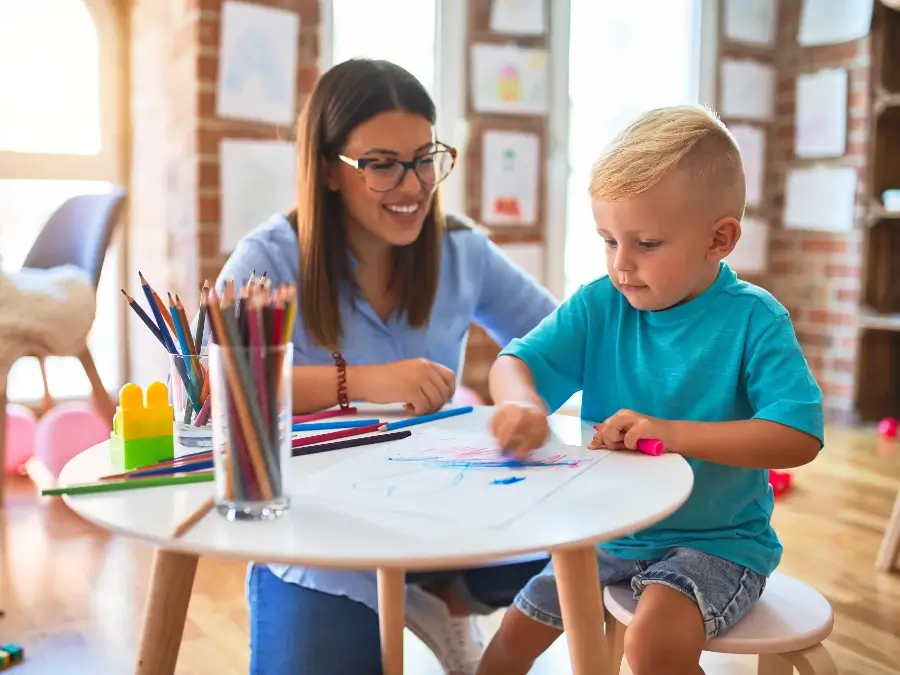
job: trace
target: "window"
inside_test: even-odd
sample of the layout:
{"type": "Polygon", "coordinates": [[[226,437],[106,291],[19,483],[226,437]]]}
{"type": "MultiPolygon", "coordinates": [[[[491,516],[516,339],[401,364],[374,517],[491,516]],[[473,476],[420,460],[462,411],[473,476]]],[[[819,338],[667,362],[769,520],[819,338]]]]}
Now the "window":
{"type": "MultiPolygon", "coordinates": [[[[0,0],[0,90],[13,105],[0,106],[0,263],[5,274],[18,270],[45,221],[58,206],[73,195],[105,193],[120,177],[118,148],[117,101],[118,52],[113,20],[106,2],[95,0],[0,0]]],[[[120,338],[121,304],[118,293],[119,267],[116,243],[107,254],[98,291],[96,316],[88,344],[105,385],[114,391],[122,382],[120,338]]],[[[55,398],[89,396],[91,387],[78,361],[73,358],[53,358],[46,361],[50,388],[55,398]]],[[[23,358],[12,368],[8,381],[9,400],[39,400],[43,390],[37,361],[23,358]]]]}
{"type": "Polygon", "coordinates": [[[406,69],[419,79],[433,96],[435,92],[436,74],[435,44],[437,0],[380,0],[376,2],[356,0],[332,0],[332,63],[336,64],[354,57],[364,57],[388,60],[406,69]]]}
{"type": "Polygon", "coordinates": [[[605,144],[642,110],[665,105],[699,101],[700,62],[699,58],[701,0],[631,0],[627,2],[598,2],[594,0],[571,0],[569,71],[570,116],[569,121],[569,176],[565,244],[565,296],[569,295],[581,285],[607,273],[603,243],[596,233],[587,194],[590,166],[605,144]]]}

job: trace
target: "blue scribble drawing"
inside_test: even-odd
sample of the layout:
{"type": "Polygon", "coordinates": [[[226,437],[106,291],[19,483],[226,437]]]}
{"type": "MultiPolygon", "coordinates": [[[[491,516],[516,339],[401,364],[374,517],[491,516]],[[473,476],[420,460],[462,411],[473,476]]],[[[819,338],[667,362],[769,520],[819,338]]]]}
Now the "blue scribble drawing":
{"type": "Polygon", "coordinates": [[[512,476],[512,477],[496,479],[490,482],[493,485],[508,485],[517,483],[525,480],[525,477],[519,476],[512,476]]]}
{"type": "Polygon", "coordinates": [[[466,469],[450,473],[443,471],[432,471],[426,466],[420,465],[373,479],[354,482],[351,487],[357,492],[378,493],[388,498],[404,496],[429,495],[451,490],[462,482],[465,476],[466,469]],[[414,474],[420,474],[417,480],[414,474]]]}

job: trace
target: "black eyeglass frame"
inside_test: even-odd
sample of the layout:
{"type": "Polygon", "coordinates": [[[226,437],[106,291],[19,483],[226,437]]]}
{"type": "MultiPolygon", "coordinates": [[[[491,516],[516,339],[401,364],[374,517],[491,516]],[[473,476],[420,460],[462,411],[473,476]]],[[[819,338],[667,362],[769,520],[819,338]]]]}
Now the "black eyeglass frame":
{"type": "Polygon", "coordinates": [[[383,162],[387,159],[397,162],[403,169],[396,183],[390,188],[377,190],[367,185],[370,189],[376,192],[388,192],[394,189],[403,182],[408,171],[412,171],[419,181],[425,186],[432,187],[446,179],[452,172],[457,161],[458,151],[454,148],[445,144],[438,142],[435,150],[409,161],[405,161],[394,158],[367,158],[355,159],[341,154],[337,155],[338,159],[356,169],[361,179],[365,181],[365,168],[372,163],[383,162]],[[432,183],[427,182],[417,173],[416,169],[420,163],[437,154],[447,152],[451,157],[451,164],[446,173],[441,179],[432,183]]]}

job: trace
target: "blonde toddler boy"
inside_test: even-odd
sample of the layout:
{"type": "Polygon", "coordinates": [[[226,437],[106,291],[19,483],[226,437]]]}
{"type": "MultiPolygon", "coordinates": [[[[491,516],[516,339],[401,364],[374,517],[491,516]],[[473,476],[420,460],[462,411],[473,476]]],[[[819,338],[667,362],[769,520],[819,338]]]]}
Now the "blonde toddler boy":
{"type": "MultiPolygon", "coordinates": [[[[490,388],[497,407],[491,428],[499,444],[524,454],[544,443],[548,435],[547,415],[582,390],[582,418],[601,422],[590,448],[633,450],[639,438],[661,439],[666,451],[684,455],[696,477],[691,496],[679,510],[654,526],[597,546],[602,584],[629,582],[638,601],[635,618],[625,634],[625,657],[635,675],[700,674],[699,658],[706,641],[736,624],[760,597],[767,578],[780,562],[782,548],[769,520],[774,506],[767,470],[794,467],[815,459],[823,444],[822,396],[797,342],[787,311],[766,291],[738,279],[725,260],[739,240],[745,203],[745,184],[740,152],[731,134],[712,112],[700,107],[682,106],[651,110],[622,132],[593,166],[589,193],[598,234],[605,240],[608,275],[582,287],[528,335],[507,345],[490,372],[490,388]]],[[[478,675],[526,674],[535,659],[558,637],[563,628],[552,564],[522,590],[484,654],[478,675]]]]}

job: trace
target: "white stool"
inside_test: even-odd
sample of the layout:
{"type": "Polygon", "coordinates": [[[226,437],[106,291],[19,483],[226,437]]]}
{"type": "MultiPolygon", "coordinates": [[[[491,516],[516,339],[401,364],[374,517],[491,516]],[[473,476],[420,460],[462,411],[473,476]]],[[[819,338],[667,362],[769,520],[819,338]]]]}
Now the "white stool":
{"type": "MultiPolygon", "coordinates": [[[[831,634],[833,626],[833,610],[827,600],[813,588],[789,576],[776,572],[769,578],[763,596],[746,617],[725,634],[709,641],[705,647],[706,651],[730,654],[759,654],[758,675],[790,675],[795,667],[801,675],[838,675],[838,670],[831,656],[821,642],[831,634]]],[[[612,660],[612,672],[618,674],[624,653],[624,634],[634,615],[636,607],[630,586],[625,583],[604,588],[604,602],[606,613],[606,628],[612,660]]]]}

